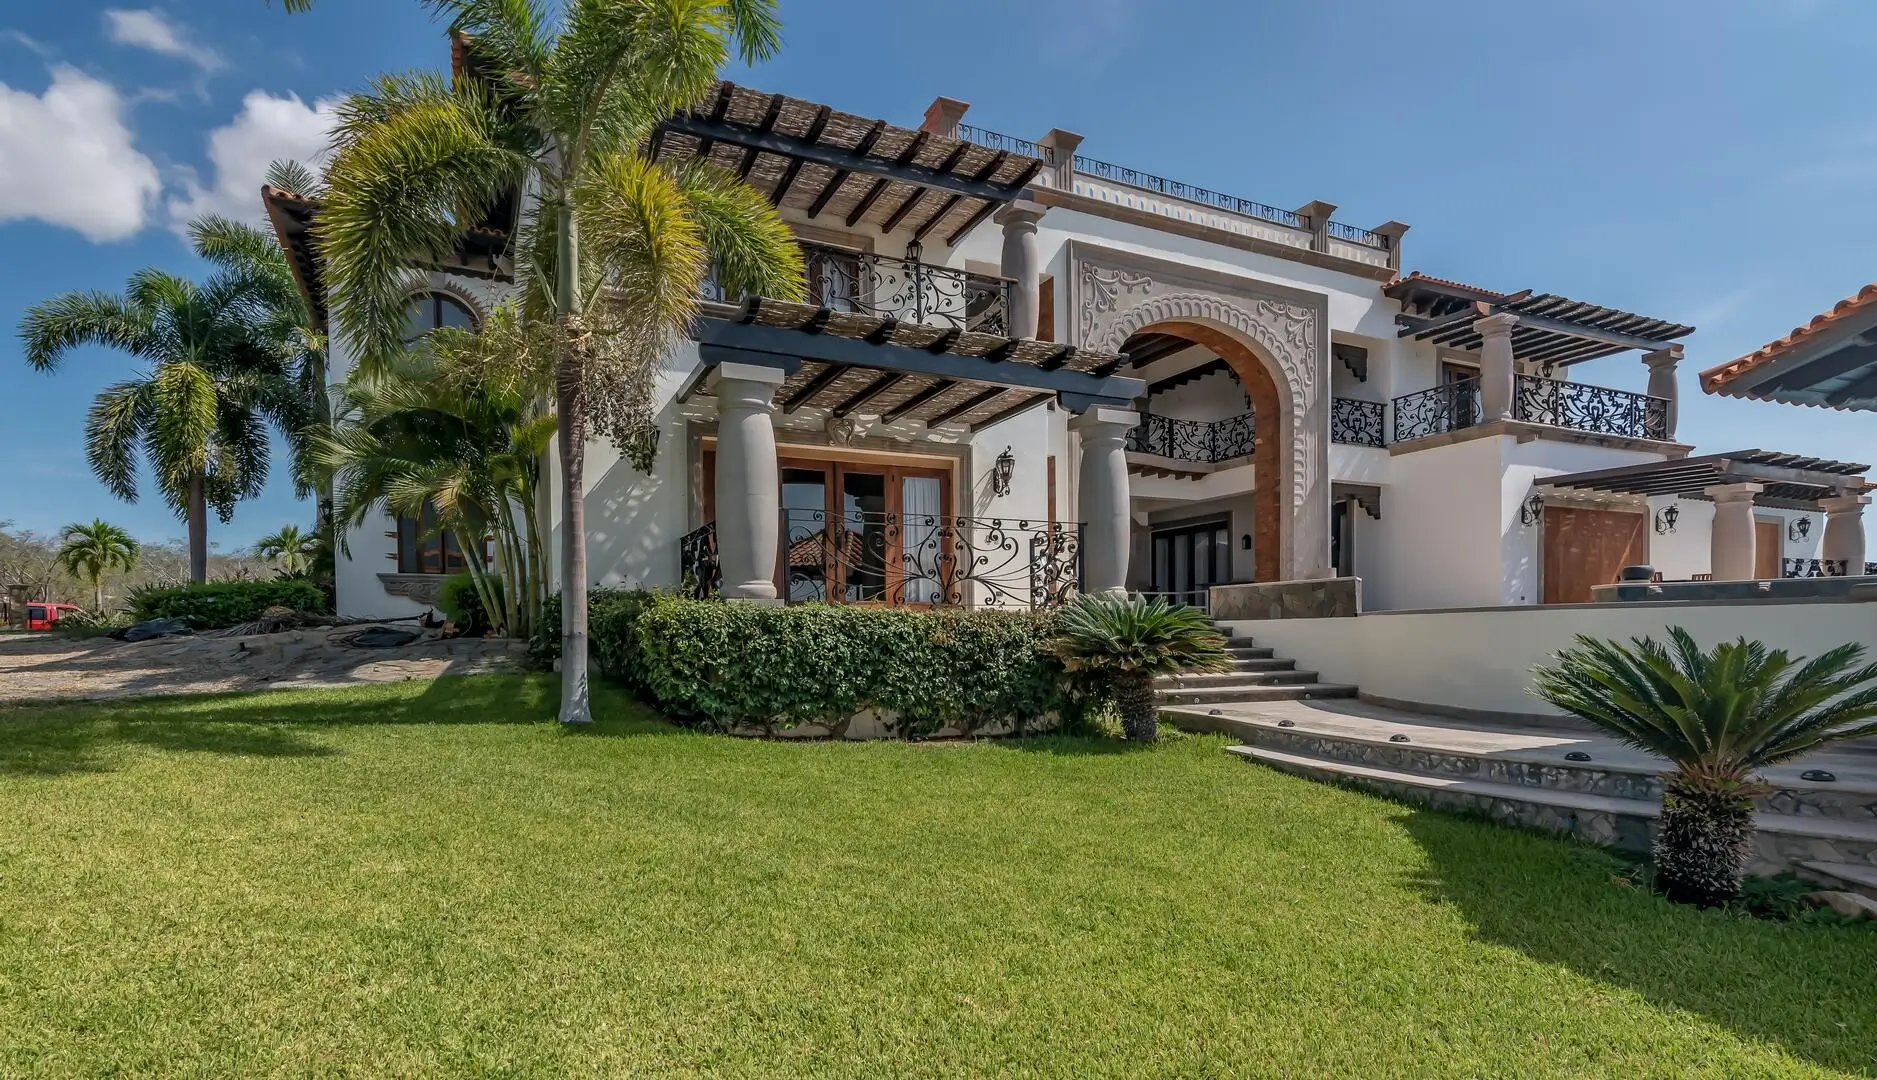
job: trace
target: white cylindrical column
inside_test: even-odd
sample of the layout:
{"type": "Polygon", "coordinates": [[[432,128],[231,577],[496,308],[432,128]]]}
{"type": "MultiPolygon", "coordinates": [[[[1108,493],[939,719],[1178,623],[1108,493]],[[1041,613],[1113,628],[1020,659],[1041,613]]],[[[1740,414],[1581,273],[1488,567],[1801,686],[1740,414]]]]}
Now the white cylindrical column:
{"type": "Polygon", "coordinates": [[[1678,422],[1678,404],[1679,394],[1677,374],[1677,366],[1684,352],[1681,345],[1674,345],[1646,355],[1642,358],[1649,370],[1647,392],[1649,396],[1667,400],[1666,432],[1660,437],[1669,440],[1675,440],[1678,422]]]}
{"type": "Polygon", "coordinates": [[[1863,508],[1871,502],[1869,497],[1856,494],[1846,494],[1822,500],[1819,504],[1827,516],[1821,544],[1821,558],[1827,561],[1843,561],[1847,577],[1863,575],[1867,549],[1863,520],[1863,508]]]}
{"type": "Polygon", "coordinates": [[[1070,428],[1080,436],[1081,454],[1078,489],[1078,510],[1084,526],[1081,554],[1084,592],[1125,594],[1130,536],[1130,507],[1129,478],[1125,447],[1126,436],[1141,420],[1138,412],[1108,407],[1095,407],[1070,421],[1070,428]]]}
{"type": "Polygon", "coordinates": [[[716,528],[723,597],[734,600],[773,601],[778,597],[775,583],[780,507],[779,473],[772,415],[774,394],[786,377],[781,369],[725,362],[713,370],[708,384],[717,401],[719,417],[715,483],[716,528]]]}
{"type": "Polygon", "coordinates": [[[1038,335],[1040,315],[1040,263],[1037,238],[1038,222],[1047,208],[1033,202],[1017,202],[1004,207],[994,218],[1003,227],[1002,274],[1013,281],[1009,315],[1009,337],[1034,340],[1038,335]]]}
{"type": "Polygon", "coordinates": [[[1753,498],[1763,490],[1763,485],[1754,483],[1737,483],[1710,487],[1704,490],[1715,501],[1715,513],[1711,530],[1711,574],[1715,581],[1741,581],[1754,579],[1756,568],[1756,539],[1753,498]]]}
{"type": "Polygon", "coordinates": [[[1512,331],[1518,322],[1518,316],[1508,313],[1498,313],[1475,321],[1472,326],[1481,336],[1480,360],[1481,364],[1480,389],[1483,422],[1489,422],[1511,418],[1513,407],[1515,365],[1511,337],[1512,331]]]}

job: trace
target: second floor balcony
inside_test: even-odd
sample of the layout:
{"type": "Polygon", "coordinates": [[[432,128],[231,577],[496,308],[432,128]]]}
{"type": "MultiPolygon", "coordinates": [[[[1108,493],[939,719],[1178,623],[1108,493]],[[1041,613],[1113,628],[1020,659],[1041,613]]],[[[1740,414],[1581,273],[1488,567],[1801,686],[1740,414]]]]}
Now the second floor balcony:
{"type": "MultiPolygon", "coordinates": [[[[903,258],[802,241],[809,302],[832,310],[866,314],[900,321],[1000,336],[1009,335],[1012,281],[1004,278],[921,262],[919,245],[914,243],[903,258]]],[[[702,296],[707,300],[736,301],[744,298],[730,294],[712,277],[706,281],[702,296]]]]}
{"type": "MultiPolygon", "coordinates": [[[[1520,422],[1601,435],[1660,441],[1669,440],[1669,401],[1664,398],[1593,385],[1520,374],[1515,376],[1509,418],[1520,422]]],[[[1397,398],[1393,402],[1393,442],[1398,443],[1475,427],[1485,419],[1479,379],[1463,379],[1397,398]]]]}

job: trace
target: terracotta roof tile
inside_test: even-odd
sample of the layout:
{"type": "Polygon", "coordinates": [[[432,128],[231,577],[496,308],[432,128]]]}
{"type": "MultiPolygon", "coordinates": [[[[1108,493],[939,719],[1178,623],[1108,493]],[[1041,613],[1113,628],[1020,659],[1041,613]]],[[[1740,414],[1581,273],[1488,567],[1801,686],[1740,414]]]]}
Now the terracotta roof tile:
{"type": "Polygon", "coordinates": [[[1415,270],[1406,275],[1398,276],[1383,285],[1384,292],[1403,284],[1411,284],[1417,282],[1424,282],[1503,298],[1509,294],[1457,281],[1437,277],[1415,270]]]}
{"type": "Polygon", "coordinates": [[[1701,372],[1700,379],[1704,391],[1712,393],[1739,376],[1775,360],[1844,317],[1877,304],[1877,282],[1865,286],[1856,294],[1841,301],[1830,310],[1815,317],[1808,324],[1796,328],[1783,337],[1768,343],[1752,353],[1701,372]]]}

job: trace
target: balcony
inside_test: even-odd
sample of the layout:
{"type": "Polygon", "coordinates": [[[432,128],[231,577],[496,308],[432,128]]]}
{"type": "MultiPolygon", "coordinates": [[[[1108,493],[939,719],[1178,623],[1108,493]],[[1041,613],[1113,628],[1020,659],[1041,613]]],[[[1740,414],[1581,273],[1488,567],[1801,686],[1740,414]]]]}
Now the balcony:
{"type": "Polygon", "coordinates": [[[1343,398],[1333,398],[1331,406],[1331,441],[1340,444],[1374,447],[1386,446],[1385,416],[1387,407],[1382,403],[1343,398]]]}
{"type": "MultiPolygon", "coordinates": [[[[1660,441],[1668,439],[1668,400],[1615,389],[1521,374],[1514,377],[1511,420],[1593,434],[1660,441]]],[[[1477,426],[1484,418],[1479,379],[1465,379],[1396,398],[1393,403],[1394,419],[1393,441],[1398,443],[1477,426]]]]}
{"type": "MultiPolygon", "coordinates": [[[[1007,279],[919,262],[917,244],[905,259],[808,242],[799,242],[804,256],[809,302],[837,311],[853,312],[926,325],[1008,337],[1012,282],[1007,279]]],[[[703,299],[734,302],[744,297],[729,294],[712,275],[704,284],[703,299]]]]}
{"type": "MultiPolygon", "coordinates": [[[[1852,576],[1848,560],[1840,560],[1809,558],[1782,558],[1782,577],[1786,579],[1798,579],[1852,576]]],[[[1877,576],[1877,562],[1865,562],[1861,568],[1862,576],[1877,576]]]]}
{"type": "Polygon", "coordinates": [[[1126,445],[1127,451],[1153,455],[1177,461],[1201,464],[1214,464],[1250,456],[1255,444],[1255,432],[1252,414],[1248,412],[1213,422],[1179,419],[1157,414],[1143,414],[1141,422],[1130,431],[1126,445]]]}

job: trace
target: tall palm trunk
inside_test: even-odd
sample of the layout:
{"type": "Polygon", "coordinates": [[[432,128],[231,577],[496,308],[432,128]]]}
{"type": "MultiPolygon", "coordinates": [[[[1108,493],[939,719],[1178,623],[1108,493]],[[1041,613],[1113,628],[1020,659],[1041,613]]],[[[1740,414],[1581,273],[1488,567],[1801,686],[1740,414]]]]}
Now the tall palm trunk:
{"type": "Polygon", "coordinates": [[[1135,741],[1155,741],[1158,733],[1158,709],[1151,675],[1143,672],[1127,672],[1116,676],[1115,691],[1116,707],[1121,716],[1125,738],[1135,741]]]}
{"type": "Polygon", "coordinates": [[[570,208],[564,201],[559,210],[557,298],[562,316],[562,341],[556,376],[556,403],[559,420],[557,435],[561,461],[563,517],[561,590],[563,619],[561,723],[573,725],[592,723],[589,698],[587,574],[584,515],[584,456],[586,425],[582,392],[583,321],[580,317],[578,228],[570,208]]]}
{"type": "Polygon", "coordinates": [[[93,615],[102,615],[103,611],[102,586],[101,575],[93,575],[92,580],[94,591],[94,604],[92,610],[93,615]]]}
{"type": "Polygon", "coordinates": [[[200,472],[195,472],[189,479],[187,492],[186,521],[189,552],[190,576],[192,582],[199,584],[206,582],[208,558],[207,524],[207,511],[205,489],[205,476],[200,472]]]}
{"type": "Polygon", "coordinates": [[[1717,790],[1711,785],[1686,783],[1677,778],[1669,781],[1654,843],[1655,887],[1672,901],[1709,906],[1721,905],[1738,895],[1752,854],[1754,830],[1752,790],[1742,787],[1717,790]]]}

